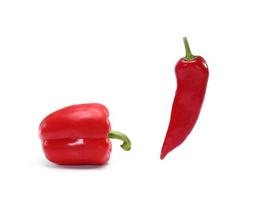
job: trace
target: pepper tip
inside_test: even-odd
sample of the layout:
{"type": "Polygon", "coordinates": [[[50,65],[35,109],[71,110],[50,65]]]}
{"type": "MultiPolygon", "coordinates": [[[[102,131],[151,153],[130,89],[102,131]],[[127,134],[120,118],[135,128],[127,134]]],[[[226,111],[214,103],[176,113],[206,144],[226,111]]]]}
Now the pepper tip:
{"type": "Polygon", "coordinates": [[[166,154],[161,153],[160,158],[160,160],[163,160],[165,158],[166,154]]]}

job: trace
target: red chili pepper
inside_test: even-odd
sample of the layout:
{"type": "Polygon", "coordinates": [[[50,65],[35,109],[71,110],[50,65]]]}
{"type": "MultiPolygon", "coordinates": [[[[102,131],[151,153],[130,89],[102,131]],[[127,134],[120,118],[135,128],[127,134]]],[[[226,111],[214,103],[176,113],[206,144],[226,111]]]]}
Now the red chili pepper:
{"type": "Polygon", "coordinates": [[[52,162],[59,164],[93,164],[100,165],[104,164],[109,160],[111,149],[111,141],[107,138],[115,138],[123,141],[122,148],[128,151],[131,147],[131,143],[127,136],[117,131],[112,131],[108,117],[109,117],[109,110],[103,105],[95,103],[91,103],[89,104],[82,104],[69,106],[54,112],[49,115],[41,122],[39,130],[43,148],[46,158],[52,162]]]}
{"type": "Polygon", "coordinates": [[[164,143],[162,147],[161,154],[160,158],[163,159],[171,151],[182,143],[187,137],[192,130],[198,118],[204,98],[208,80],[209,73],[207,65],[205,61],[202,57],[192,55],[187,39],[183,38],[184,43],[186,51],[186,56],[178,61],[176,65],[175,70],[177,81],[177,87],[176,94],[174,100],[169,124],[164,143]]]}

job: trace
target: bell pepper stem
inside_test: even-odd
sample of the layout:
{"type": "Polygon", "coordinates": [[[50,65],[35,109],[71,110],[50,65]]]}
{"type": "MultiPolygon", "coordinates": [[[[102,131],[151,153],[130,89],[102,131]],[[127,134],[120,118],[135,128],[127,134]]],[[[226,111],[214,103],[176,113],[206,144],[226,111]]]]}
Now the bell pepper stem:
{"type": "Polygon", "coordinates": [[[183,41],[185,48],[186,55],[185,55],[184,59],[187,60],[192,60],[196,58],[196,56],[194,56],[191,52],[190,47],[188,41],[186,37],[183,37],[183,41]]]}
{"type": "Polygon", "coordinates": [[[118,139],[123,141],[123,144],[121,146],[125,151],[129,151],[131,148],[131,142],[129,138],[124,134],[120,132],[116,131],[111,131],[108,136],[109,138],[114,139],[118,139]]]}

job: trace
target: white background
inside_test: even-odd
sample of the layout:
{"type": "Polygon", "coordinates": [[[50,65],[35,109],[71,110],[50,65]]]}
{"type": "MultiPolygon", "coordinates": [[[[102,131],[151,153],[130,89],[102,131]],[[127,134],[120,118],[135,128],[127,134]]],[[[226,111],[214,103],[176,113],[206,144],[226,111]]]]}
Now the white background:
{"type": "Polygon", "coordinates": [[[261,17],[259,1],[150,1],[138,0],[126,1],[122,0],[90,1],[58,1],[54,0],[38,1],[3,1],[0,4],[0,130],[1,137],[0,150],[0,199],[133,199],[213,199],[261,199],[261,171],[261,153],[260,103],[261,69],[260,62],[261,36],[260,21],[261,17]],[[48,162],[43,155],[38,134],[38,126],[43,117],[55,110],[68,105],[87,102],[101,102],[109,108],[112,128],[124,132],[132,139],[133,149],[129,152],[122,152],[119,141],[113,141],[113,151],[108,165],[99,168],[85,167],[58,167],[48,162]],[[167,129],[170,111],[175,92],[176,84],[174,73],[174,66],[178,59],[184,56],[182,36],[187,36],[194,54],[202,55],[208,62],[210,73],[209,83],[205,100],[199,120],[189,138],[178,148],[170,153],[162,162],[159,158],[161,146],[167,129]]]}

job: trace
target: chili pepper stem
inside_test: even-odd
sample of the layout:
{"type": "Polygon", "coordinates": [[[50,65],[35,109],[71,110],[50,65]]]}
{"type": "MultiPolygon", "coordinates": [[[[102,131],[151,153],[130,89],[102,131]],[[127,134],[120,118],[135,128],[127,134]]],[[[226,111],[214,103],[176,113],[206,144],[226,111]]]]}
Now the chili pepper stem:
{"type": "Polygon", "coordinates": [[[183,41],[185,48],[185,50],[186,54],[184,58],[186,60],[192,60],[196,58],[198,56],[194,56],[191,52],[190,47],[188,41],[186,37],[183,37],[183,41]]]}
{"type": "Polygon", "coordinates": [[[129,138],[124,134],[120,132],[116,131],[111,131],[108,136],[109,138],[114,139],[118,139],[123,141],[123,144],[121,146],[125,151],[129,151],[131,148],[131,142],[129,138]]]}

